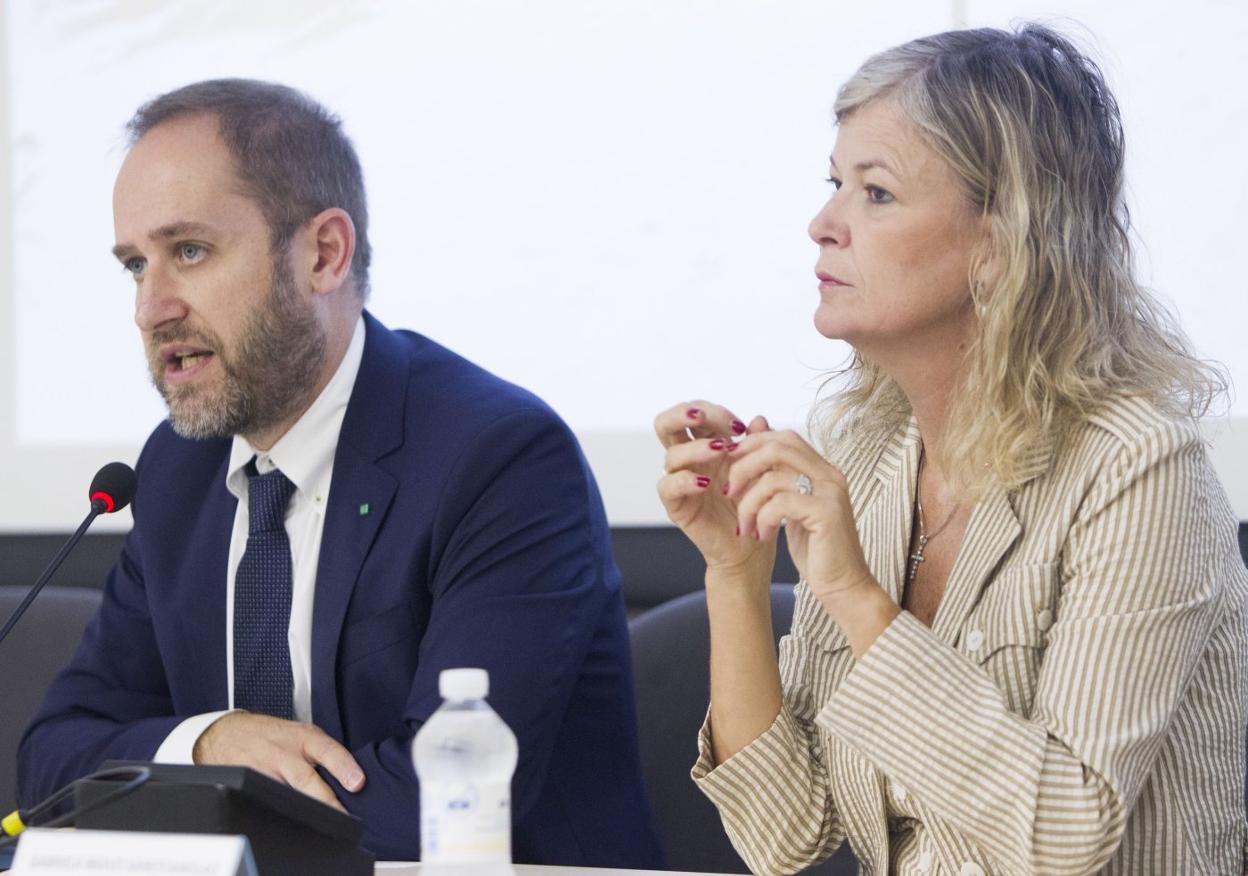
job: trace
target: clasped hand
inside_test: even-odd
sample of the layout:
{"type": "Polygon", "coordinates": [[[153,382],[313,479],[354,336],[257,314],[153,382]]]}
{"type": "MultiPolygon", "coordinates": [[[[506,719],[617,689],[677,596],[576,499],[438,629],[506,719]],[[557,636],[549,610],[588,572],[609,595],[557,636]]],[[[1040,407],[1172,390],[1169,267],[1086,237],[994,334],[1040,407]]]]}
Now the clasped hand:
{"type": "Polygon", "coordinates": [[[855,526],[846,477],[794,431],[773,431],[764,417],[756,417],[747,425],[726,408],[704,401],[695,401],[670,407],[655,418],[655,430],[666,451],[664,474],[657,487],[668,516],[699,548],[710,570],[742,570],[752,579],[770,582],[777,533],[784,525],[792,560],[816,597],[824,599],[873,583],[855,526]],[[805,475],[810,481],[809,495],[798,493],[798,475],[805,475]]]}

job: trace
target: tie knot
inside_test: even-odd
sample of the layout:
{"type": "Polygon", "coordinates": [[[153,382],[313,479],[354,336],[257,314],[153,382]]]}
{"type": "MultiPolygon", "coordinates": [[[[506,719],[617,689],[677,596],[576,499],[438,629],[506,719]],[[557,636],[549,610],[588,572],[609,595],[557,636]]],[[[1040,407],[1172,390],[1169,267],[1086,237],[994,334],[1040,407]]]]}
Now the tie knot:
{"type": "Polygon", "coordinates": [[[287,506],[296,486],[279,470],[275,469],[267,474],[249,474],[248,493],[249,535],[282,529],[287,506]]]}

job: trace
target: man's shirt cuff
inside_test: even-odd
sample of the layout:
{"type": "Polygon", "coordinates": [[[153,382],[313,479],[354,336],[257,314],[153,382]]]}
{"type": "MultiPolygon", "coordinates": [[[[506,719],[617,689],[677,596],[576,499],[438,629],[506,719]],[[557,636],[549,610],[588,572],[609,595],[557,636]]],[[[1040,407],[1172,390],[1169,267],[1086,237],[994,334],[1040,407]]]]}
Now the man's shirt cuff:
{"type": "Polygon", "coordinates": [[[224,715],[229,714],[231,709],[192,716],[181,722],[164,740],[154,755],[153,760],[158,763],[181,764],[193,764],[193,748],[200,736],[209,726],[224,715]]]}

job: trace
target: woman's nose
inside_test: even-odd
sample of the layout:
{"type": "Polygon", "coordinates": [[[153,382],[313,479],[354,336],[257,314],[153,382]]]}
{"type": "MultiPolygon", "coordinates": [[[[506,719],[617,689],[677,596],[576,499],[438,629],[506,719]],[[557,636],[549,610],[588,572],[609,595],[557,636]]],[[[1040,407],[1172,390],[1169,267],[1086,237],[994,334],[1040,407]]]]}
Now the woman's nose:
{"type": "Polygon", "coordinates": [[[843,246],[849,242],[849,230],[841,211],[836,192],[812,218],[808,228],[809,235],[814,242],[820,245],[843,246]]]}

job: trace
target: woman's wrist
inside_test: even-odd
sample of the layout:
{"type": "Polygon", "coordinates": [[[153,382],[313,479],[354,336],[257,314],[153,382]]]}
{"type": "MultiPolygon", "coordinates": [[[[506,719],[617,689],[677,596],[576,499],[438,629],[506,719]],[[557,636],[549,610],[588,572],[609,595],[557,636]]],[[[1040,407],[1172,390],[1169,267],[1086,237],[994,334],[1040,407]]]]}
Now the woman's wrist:
{"type": "Polygon", "coordinates": [[[728,591],[753,592],[768,588],[771,583],[771,573],[774,566],[774,558],[769,562],[760,562],[755,557],[735,563],[707,565],[705,577],[707,593],[728,591]]]}
{"type": "Polygon", "coordinates": [[[851,581],[817,589],[812,586],[812,591],[824,609],[846,636],[856,659],[861,657],[900,613],[900,607],[869,573],[864,573],[851,581]]]}
{"type": "Polygon", "coordinates": [[[809,579],[804,579],[812,594],[817,598],[827,611],[835,617],[847,604],[851,604],[873,590],[883,590],[869,570],[864,570],[851,577],[831,582],[822,582],[809,579]]]}

